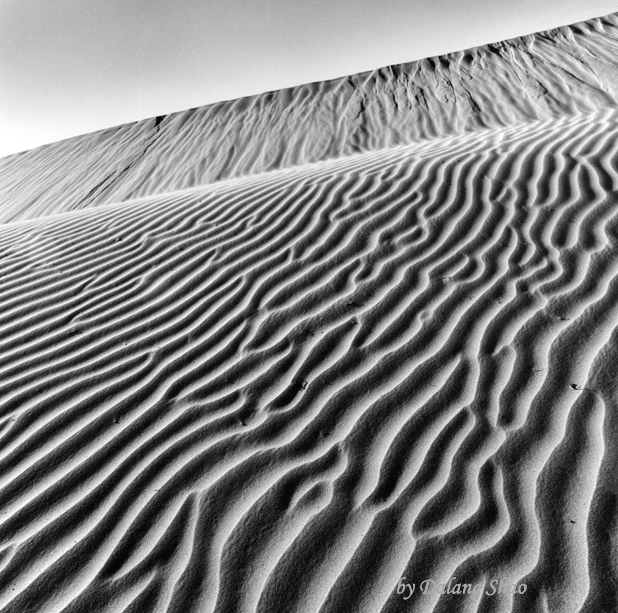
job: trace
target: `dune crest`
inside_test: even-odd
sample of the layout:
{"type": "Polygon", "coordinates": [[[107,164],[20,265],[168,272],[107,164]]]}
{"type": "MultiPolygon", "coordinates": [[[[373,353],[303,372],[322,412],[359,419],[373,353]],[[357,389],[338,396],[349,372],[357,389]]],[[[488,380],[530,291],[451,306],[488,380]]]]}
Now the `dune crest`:
{"type": "Polygon", "coordinates": [[[0,222],[18,221],[200,186],[229,178],[245,176],[392,147],[534,121],[582,114],[616,107],[618,100],[618,13],[577,24],[453,53],[318,83],[314,83],[179,112],[70,139],[0,160],[0,222]]]}

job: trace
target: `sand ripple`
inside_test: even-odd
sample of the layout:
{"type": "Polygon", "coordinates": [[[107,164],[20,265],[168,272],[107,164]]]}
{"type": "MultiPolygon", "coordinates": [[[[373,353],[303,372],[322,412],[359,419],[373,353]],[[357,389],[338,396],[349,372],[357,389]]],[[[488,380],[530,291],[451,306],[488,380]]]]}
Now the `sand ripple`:
{"type": "MultiPolygon", "coordinates": [[[[600,110],[359,154],[191,188],[181,176],[159,184],[149,195],[98,207],[68,212],[34,207],[43,217],[0,225],[0,612],[183,612],[618,611],[616,584],[617,463],[616,430],[615,327],[618,320],[618,113],[600,110]],[[409,581],[461,579],[471,583],[496,578],[530,587],[524,596],[471,597],[418,595],[405,602],[395,591],[401,575],[409,581]]],[[[516,56],[523,85],[537,96],[546,95],[524,67],[533,61],[523,51],[499,47],[497,57],[516,56]]],[[[461,94],[442,85],[444,99],[461,94]]]]}

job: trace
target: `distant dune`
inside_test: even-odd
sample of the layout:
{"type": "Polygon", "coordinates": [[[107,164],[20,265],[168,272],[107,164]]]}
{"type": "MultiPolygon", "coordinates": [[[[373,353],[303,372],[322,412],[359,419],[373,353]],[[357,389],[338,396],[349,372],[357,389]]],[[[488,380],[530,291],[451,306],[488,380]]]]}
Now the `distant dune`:
{"type": "Polygon", "coordinates": [[[618,13],[568,27],[363,74],[195,109],[71,139],[0,159],[0,613],[376,613],[415,612],[616,613],[618,602],[618,13]]]}
{"type": "Polygon", "coordinates": [[[616,107],[618,100],[618,13],[606,17],[494,44],[324,82],[310,84],[163,116],[71,139],[0,159],[0,222],[10,222],[192,188],[220,180],[251,175],[398,146],[547,119],[574,116],[616,107]]]}

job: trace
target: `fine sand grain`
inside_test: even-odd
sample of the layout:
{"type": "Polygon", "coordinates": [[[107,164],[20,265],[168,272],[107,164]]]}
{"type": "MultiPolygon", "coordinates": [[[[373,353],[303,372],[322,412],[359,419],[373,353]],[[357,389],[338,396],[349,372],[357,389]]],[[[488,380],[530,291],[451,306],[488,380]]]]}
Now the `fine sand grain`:
{"type": "Polygon", "coordinates": [[[0,613],[367,613],[414,612],[617,613],[618,599],[618,14],[548,32],[369,73],[196,109],[80,137],[0,160],[0,560],[0,613]],[[474,594],[421,593],[421,581],[447,582],[485,586],[474,594]],[[491,581],[527,586],[524,594],[490,590],[491,581]]]}

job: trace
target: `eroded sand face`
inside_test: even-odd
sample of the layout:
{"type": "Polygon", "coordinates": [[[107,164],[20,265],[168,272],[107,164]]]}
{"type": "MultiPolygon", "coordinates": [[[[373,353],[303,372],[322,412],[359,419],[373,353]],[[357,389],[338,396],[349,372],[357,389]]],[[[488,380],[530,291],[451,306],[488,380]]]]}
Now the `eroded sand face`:
{"type": "Polygon", "coordinates": [[[618,205],[617,16],[611,16],[523,39],[342,80],[226,103],[58,143],[0,161],[2,189],[0,239],[0,612],[146,612],[611,611],[618,610],[617,560],[616,327],[618,320],[618,205]],[[424,580],[448,584],[451,594],[420,590],[424,580]],[[523,593],[493,589],[491,581],[527,588],[523,593]],[[484,588],[464,595],[453,586],[466,583],[484,588]]]}

